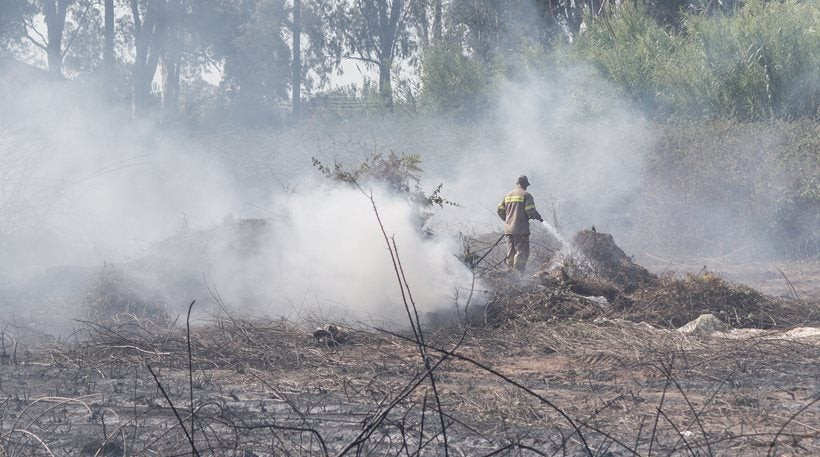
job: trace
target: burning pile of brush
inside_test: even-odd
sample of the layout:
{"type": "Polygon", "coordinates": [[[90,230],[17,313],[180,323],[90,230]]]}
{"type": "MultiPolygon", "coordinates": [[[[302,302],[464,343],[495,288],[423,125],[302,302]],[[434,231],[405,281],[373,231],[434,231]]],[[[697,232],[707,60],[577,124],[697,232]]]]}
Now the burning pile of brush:
{"type": "Polygon", "coordinates": [[[533,256],[542,267],[532,276],[521,277],[504,272],[503,265],[484,265],[477,271],[489,289],[486,306],[479,319],[473,319],[471,323],[498,325],[510,320],[544,321],[565,320],[593,320],[600,317],[623,319],[671,328],[679,327],[703,314],[713,314],[730,326],[741,328],[786,328],[820,323],[820,303],[767,296],[749,287],[727,281],[708,271],[679,277],[669,274],[658,277],[636,263],[615,242],[612,236],[593,229],[578,231],[570,244],[558,239],[564,245],[547,256],[533,256]]]}

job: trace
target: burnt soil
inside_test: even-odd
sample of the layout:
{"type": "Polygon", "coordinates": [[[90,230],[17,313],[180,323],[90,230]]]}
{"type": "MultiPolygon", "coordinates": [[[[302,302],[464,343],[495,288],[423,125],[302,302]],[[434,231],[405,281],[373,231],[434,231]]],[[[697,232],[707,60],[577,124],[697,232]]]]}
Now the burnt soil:
{"type": "Polygon", "coordinates": [[[415,455],[445,455],[443,421],[450,455],[622,455],[815,455],[820,449],[820,363],[820,335],[760,330],[695,337],[625,321],[538,323],[513,321],[494,329],[468,329],[459,345],[460,330],[427,333],[428,354],[437,386],[433,389],[417,346],[410,335],[394,335],[376,330],[349,330],[344,344],[317,343],[309,331],[282,321],[252,321],[226,318],[192,328],[190,370],[185,330],[160,326],[146,320],[124,318],[121,322],[87,326],[73,342],[30,344],[6,353],[0,371],[3,455],[192,455],[190,429],[199,455],[415,455]],[[191,418],[191,391],[195,413],[191,418]]]}

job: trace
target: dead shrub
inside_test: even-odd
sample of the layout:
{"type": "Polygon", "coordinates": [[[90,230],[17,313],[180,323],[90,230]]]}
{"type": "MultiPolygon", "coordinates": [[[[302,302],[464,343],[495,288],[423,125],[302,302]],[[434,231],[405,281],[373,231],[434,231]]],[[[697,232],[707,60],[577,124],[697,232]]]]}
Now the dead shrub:
{"type": "Polygon", "coordinates": [[[783,328],[820,322],[820,309],[814,304],[805,301],[783,299],[767,296],[747,286],[727,281],[707,271],[697,275],[689,274],[682,278],[663,277],[648,287],[643,288],[630,296],[635,304],[629,309],[625,309],[623,317],[633,320],[639,320],[662,326],[679,327],[703,314],[710,313],[731,326],[741,328],[760,328],[764,329],[783,328]]]}
{"type": "Polygon", "coordinates": [[[100,272],[97,279],[91,286],[85,295],[83,307],[84,306],[86,316],[89,320],[97,322],[109,322],[124,314],[146,317],[160,321],[168,321],[168,317],[163,300],[139,282],[127,276],[123,270],[107,263],[100,272]]]}

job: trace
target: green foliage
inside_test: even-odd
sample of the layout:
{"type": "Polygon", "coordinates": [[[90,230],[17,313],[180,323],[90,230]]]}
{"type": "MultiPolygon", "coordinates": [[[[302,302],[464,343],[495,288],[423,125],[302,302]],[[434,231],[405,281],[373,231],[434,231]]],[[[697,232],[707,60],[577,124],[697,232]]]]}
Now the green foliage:
{"type": "Polygon", "coordinates": [[[410,31],[410,24],[405,19],[409,13],[408,3],[401,0],[356,0],[349,2],[339,2],[332,27],[338,30],[349,53],[357,59],[379,69],[379,91],[388,110],[392,110],[393,100],[391,75],[393,66],[398,59],[410,57],[416,49],[415,37],[410,31]]]}
{"type": "Polygon", "coordinates": [[[447,43],[463,48],[466,53],[487,63],[504,58],[511,52],[516,52],[531,43],[538,43],[543,47],[547,47],[550,40],[568,31],[575,33],[580,24],[581,12],[584,2],[573,2],[565,0],[472,0],[470,1],[449,1],[446,9],[448,29],[447,43]]]}
{"type": "Polygon", "coordinates": [[[409,195],[412,190],[418,190],[422,170],[420,166],[421,161],[420,156],[413,154],[408,155],[396,153],[392,151],[386,156],[380,153],[375,153],[354,168],[345,168],[342,164],[336,163],[330,168],[316,158],[312,158],[313,165],[326,177],[333,181],[346,183],[354,185],[366,180],[373,180],[387,185],[390,190],[401,195],[409,195]]]}
{"type": "Polygon", "coordinates": [[[421,83],[417,78],[411,77],[404,77],[398,69],[395,69],[393,78],[395,82],[393,94],[394,102],[394,112],[398,113],[400,116],[417,114],[419,110],[419,97],[421,93],[421,83]]]}
{"type": "Polygon", "coordinates": [[[460,117],[471,117],[475,116],[489,106],[494,80],[492,67],[488,64],[463,54],[461,50],[446,46],[436,46],[427,50],[423,56],[421,103],[422,107],[437,114],[450,114],[460,117]]]}
{"type": "Polygon", "coordinates": [[[337,162],[330,167],[313,156],[312,161],[315,168],[329,180],[358,187],[365,182],[373,182],[385,185],[392,192],[407,199],[413,207],[416,214],[418,228],[426,235],[430,235],[429,230],[425,228],[426,222],[432,214],[431,209],[435,206],[442,207],[446,205],[459,206],[441,195],[442,183],[435,187],[430,193],[426,193],[422,190],[420,181],[423,171],[420,166],[421,162],[420,156],[416,154],[398,154],[391,151],[386,155],[379,153],[375,153],[353,168],[348,168],[337,162]]]}
{"type": "Polygon", "coordinates": [[[656,89],[653,83],[654,69],[661,60],[668,58],[674,49],[674,38],[639,8],[628,2],[618,13],[610,17],[596,19],[588,18],[590,29],[579,37],[576,51],[580,56],[593,62],[614,83],[620,87],[640,105],[651,109],[656,106],[656,89]]]}
{"type": "Polygon", "coordinates": [[[248,13],[248,18],[238,29],[238,35],[231,40],[234,48],[225,65],[226,78],[223,84],[229,94],[235,94],[235,105],[238,112],[246,121],[256,121],[271,114],[270,109],[272,104],[287,97],[287,91],[290,80],[290,49],[284,37],[285,19],[284,0],[256,0],[248,13]]]}
{"type": "Polygon", "coordinates": [[[681,31],[663,28],[639,7],[627,2],[607,17],[588,20],[589,30],[581,35],[573,52],[579,57],[592,62],[638,104],[660,114],[688,117],[731,117],[750,120],[778,118],[787,119],[820,115],[820,35],[816,29],[820,19],[820,5],[817,1],[799,2],[788,0],[782,3],[753,0],[748,2],[733,15],[718,13],[712,15],[688,13],[683,15],[681,31]]]}
{"type": "Polygon", "coordinates": [[[1,56],[6,48],[21,41],[25,31],[23,19],[33,14],[35,9],[33,4],[25,0],[4,0],[0,2],[0,54],[1,56]]]}
{"type": "Polygon", "coordinates": [[[322,0],[301,0],[301,30],[307,39],[301,49],[302,59],[302,84],[304,90],[309,91],[328,83],[334,70],[339,67],[343,51],[341,37],[328,24],[334,20],[335,11],[333,2],[329,2],[322,0]]]}
{"type": "Polygon", "coordinates": [[[64,37],[70,37],[71,44],[64,51],[63,64],[65,74],[70,77],[90,74],[99,68],[102,59],[104,38],[99,32],[104,29],[102,9],[94,8],[95,2],[88,0],[74,1],[73,8],[68,9],[64,37]]]}

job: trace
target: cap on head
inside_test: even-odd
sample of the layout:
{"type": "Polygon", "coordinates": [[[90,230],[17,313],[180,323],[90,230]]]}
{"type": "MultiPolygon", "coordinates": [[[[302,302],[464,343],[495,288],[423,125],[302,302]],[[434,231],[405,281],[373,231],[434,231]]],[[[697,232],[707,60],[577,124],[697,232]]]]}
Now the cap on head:
{"type": "Polygon", "coordinates": [[[526,187],[530,185],[530,184],[527,177],[528,176],[522,175],[517,179],[517,184],[523,187],[526,187]]]}

